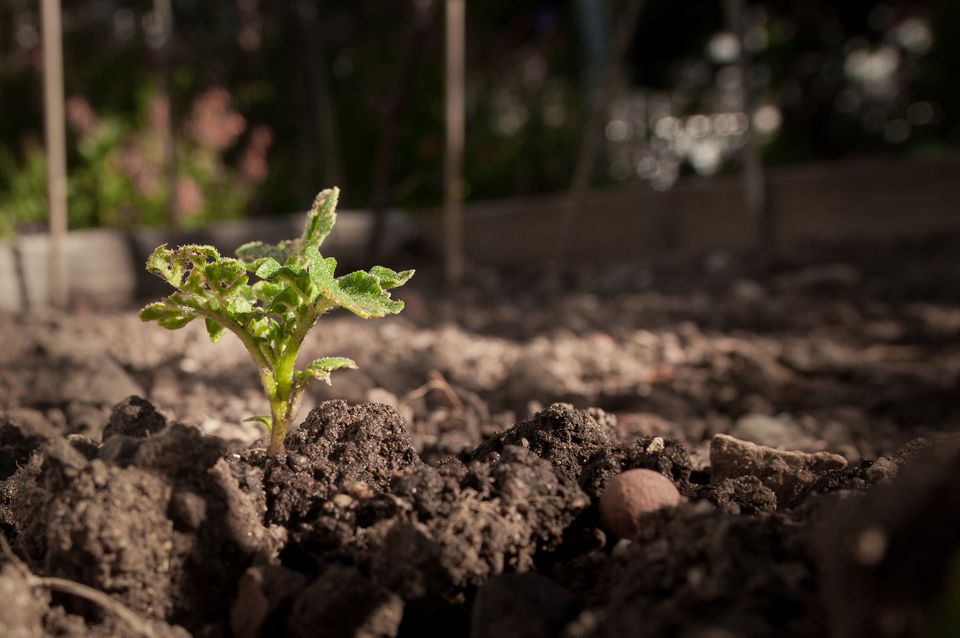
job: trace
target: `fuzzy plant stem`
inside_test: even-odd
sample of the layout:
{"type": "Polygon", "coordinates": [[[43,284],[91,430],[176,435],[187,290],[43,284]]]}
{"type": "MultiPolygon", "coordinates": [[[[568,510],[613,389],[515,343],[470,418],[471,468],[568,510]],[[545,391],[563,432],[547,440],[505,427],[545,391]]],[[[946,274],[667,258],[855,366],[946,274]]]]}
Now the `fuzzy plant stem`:
{"type": "Polygon", "coordinates": [[[261,380],[271,406],[271,420],[270,437],[267,450],[268,455],[275,456],[285,452],[284,443],[291,422],[296,416],[306,383],[297,381],[295,370],[296,357],[306,332],[314,321],[310,321],[305,328],[290,336],[288,341],[281,348],[282,354],[275,359],[274,371],[262,370],[261,380]]]}
{"type": "Polygon", "coordinates": [[[284,452],[284,441],[289,428],[290,422],[295,415],[295,411],[291,395],[294,393],[293,374],[292,366],[278,366],[273,394],[265,385],[271,408],[271,420],[270,437],[267,452],[269,456],[275,456],[284,452]]]}

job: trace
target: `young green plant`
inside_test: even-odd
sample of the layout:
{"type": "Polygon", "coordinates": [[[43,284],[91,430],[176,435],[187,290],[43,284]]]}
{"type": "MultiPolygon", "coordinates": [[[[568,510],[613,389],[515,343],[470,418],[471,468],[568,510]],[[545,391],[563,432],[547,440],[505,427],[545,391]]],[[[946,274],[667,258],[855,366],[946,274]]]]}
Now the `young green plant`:
{"type": "Polygon", "coordinates": [[[236,258],[222,257],[213,246],[188,245],[169,250],[164,244],[156,248],[147,260],[147,270],[166,280],[177,292],[140,310],[140,318],[171,330],[182,328],[195,319],[203,319],[211,340],[215,342],[228,330],[236,334],[258,367],[261,384],[270,405],[271,416],[251,417],[270,428],[268,455],[281,454],[289,425],[295,417],[304,391],[312,380],[329,381],[333,370],[356,367],[355,362],[345,357],[327,357],[313,361],[300,370],[296,369],[297,354],[308,332],[323,314],[342,307],[365,319],[399,313],[405,304],[392,298],[388,291],[404,284],[415,274],[413,270],[398,272],[380,266],[335,277],[336,259],[323,257],[318,248],[334,227],[339,190],[335,188],[321,191],[307,217],[302,237],[272,245],[254,241],[237,248],[236,258]],[[250,283],[251,272],[257,280],[250,283]]]}

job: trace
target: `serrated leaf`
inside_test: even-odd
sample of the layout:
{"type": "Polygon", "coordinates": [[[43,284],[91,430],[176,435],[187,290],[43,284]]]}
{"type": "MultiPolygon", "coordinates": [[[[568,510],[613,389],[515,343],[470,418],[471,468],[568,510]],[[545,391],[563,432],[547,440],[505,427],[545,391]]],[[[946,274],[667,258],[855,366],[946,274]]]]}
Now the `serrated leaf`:
{"type": "Polygon", "coordinates": [[[414,270],[409,270],[398,272],[388,268],[380,266],[375,266],[368,271],[378,279],[382,288],[386,290],[401,286],[411,279],[415,272],[414,270]]]}
{"type": "Polygon", "coordinates": [[[211,341],[215,343],[223,334],[225,330],[224,326],[209,318],[205,318],[205,325],[211,341]]]}
{"type": "Polygon", "coordinates": [[[150,272],[161,277],[171,285],[176,288],[180,288],[182,284],[186,268],[184,263],[177,253],[167,248],[165,243],[155,249],[148,258],[146,265],[146,269],[150,272]]]}
{"type": "Polygon", "coordinates": [[[403,301],[390,299],[390,294],[383,289],[377,277],[367,272],[358,271],[341,277],[336,280],[339,292],[334,300],[341,306],[363,318],[381,317],[386,315],[399,313],[403,309],[404,305],[403,301]]]}
{"type": "Polygon", "coordinates": [[[319,192],[308,214],[302,240],[303,248],[310,247],[319,247],[332,230],[336,220],[336,208],[339,196],[339,189],[335,187],[319,192]]]}
{"type": "Polygon", "coordinates": [[[308,262],[307,270],[310,281],[316,293],[332,301],[340,291],[334,275],[337,264],[336,258],[323,258],[315,247],[310,247],[304,252],[308,262]]]}
{"type": "Polygon", "coordinates": [[[299,381],[305,378],[312,378],[324,381],[329,382],[330,375],[334,370],[345,368],[356,369],[357,365],[353,360],[345,357],[328,357],[319,359],[313,361],[301,371],[294,373],[299,381]]]}

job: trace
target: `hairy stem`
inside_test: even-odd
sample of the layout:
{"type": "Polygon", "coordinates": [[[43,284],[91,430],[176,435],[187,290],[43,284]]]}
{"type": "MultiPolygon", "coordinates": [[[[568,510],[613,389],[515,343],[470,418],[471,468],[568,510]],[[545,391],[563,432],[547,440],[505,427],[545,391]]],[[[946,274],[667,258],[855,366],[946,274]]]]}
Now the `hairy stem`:
{"type": "Polygon", "coordinates": [[[271,401],[271,411],[272,423],[267,451],[268,456],[276,456],[285,452],[284,442],[289,426],[288,405],[284,402],[276,401],[271,401]]]}
{"type": "Polygon", "coordinates": [[[294,416],[296,394],[294,380],[294,367],[296,355],[296,350],[291,354],[287,354],[278,358],[273,379],[273,391],[264,385],[270,402],[272,423],[267,453],[272,456],[278,455],[284,451],[284,441],[291,421],[294,416]]]}

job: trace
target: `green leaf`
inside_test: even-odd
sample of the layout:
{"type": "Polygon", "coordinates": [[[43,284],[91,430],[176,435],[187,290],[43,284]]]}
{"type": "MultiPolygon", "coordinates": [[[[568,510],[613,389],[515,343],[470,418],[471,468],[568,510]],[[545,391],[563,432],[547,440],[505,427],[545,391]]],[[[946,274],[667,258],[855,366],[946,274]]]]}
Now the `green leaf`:
{"type": "Polygon", "coordinates": [[[269,416],[252,416],[252,417],[243,418],[242,422],[258,422],[264,424],[268,429],[272,429],[272,418],[269,416]]]}
{"type": "Polygon", "coordinates": [[[209,318],[205,318],[205,325],[209,336],[212,342],[218,341],[225,331],[225,327],[219,323],[209,318]]]}
{"type": "Polygon", "coordinates": [[[256,271],[262,265],[263,261],[269,258],[273,259],[281,264],[286,263],[291,255],[296,249],[296,242],[290,241],[281,242],[276,245],[272,245],[259,241],[254,241],[240,246],[235,252],[236,256],[244,265],[249,271],[256,271]]]}
{"type": "Polygon", "coordinates": [[[254,307],[249,299],[240,295],[235,295],[229,302],[227,306],[227,311],[232,315],[245,315],[250,314],[254,311],[254,307]]]}
{"type": "Polygon", "coordinates": [[[324,381],[330,384],[330,373],[335,370],[345,368],[356,369],[357,365],[353,360],[345,357],[327,357],[313,361],[301,371],[294,373],[298,380],[302,380],[306,378],[312,378],[324,381]]]}
{"type": "Polygon", "coordinates": [[[196,314],[192,309],[183,307],[166,301],[150,304],[142,309],[139,314],[142,321],[157,321],[160,326],[172,330],[182,328],[193,320],[197,318],[196,314]]]}
{"type": "Polygon", "coordinates": [[[334,276],[335,269],[337,265],[336,259],[323,257],[315,247],[309,247],[304,251],[308,262],[307,270],[310,281],[318,295],[333,300],[339,293],[339,287],[334,276]]]}
{"type": "Polygon", "coordinates": [[[386,290],[401,286],[411,279],[415,272],[414,270],[409,270],[398,272],[388,268],[380,266],[375,266],[368,271],[378,279],[382,288],[386,290]]]}
{"type": "Polygon", "coordinates": [[[220,254],[213,246],[205,245],[191,244],[178,247],[178,253],[182,256],[189,259],[195,263],[202,264],[210,260],[216,261],[220,259],[220,254]]]}
{"type": "Polygon", "coordinates": [[[158,324],[162,327],[169,330],[173,330],[181,328],[185,326],[198,317],[194,314],[186,313],[184,314],[170,316],[159,320],[158,324]]]}
{"type": "Polygon", "coordinates": [[[271,313],[285,313],[298,307],[302,303],[302,299],[296,290],[292,288],[284,288],[274,297],[266,307],[266,312],[271,313]]]}
{"type": "Polygon", "coordinates": [[[278,261],[272,257],[267,257],[262,260],[261,261],[260,265],[255,272],[256,276],[264,280],[272,279],[282,267],[278,261]]]}
{"type": "Polygon", "coordinates": [[[257,341],[269,341],[274,339],[279,336],[281,331],[279,324],[273,319],[269,317],[262,317],[251,320],[246,327],[247,332],[257,341]]]}
{"type": "Polygon", "coordinates": [[[320,192],[317,196],[311,209],[308,213],[302,240],[303,247],[319,247],[332,230],[336,220],[336,208],[339,196],[339,189],[335,187],[320,192]]]}
{"type": "Polygon", "coordinates": [[[161,319],[164,315],[167,307],[165,303],[161,302],[154,302],[146,306],[139,311],[139,318],[143,321],[155,321],[161,319]]]}
{"type": "Polygon", "coordinates": [[[399,313],[403,309],[404,305],[403,301],[390,299],[390,294],[383,289],[378,278],[368,272],[358,271],[341,277],[336,280],[340,292],[333,300],[346,309],[364,318],[381,317],[386,315],[399,313]]]}
{"type": "Polygon", "coordinates": [[[163,278],[171,285],[176,288],[180,288],[182,284],[186,268],[184,263],[177,253],[167,248],[165,243],[155,249],[148,258],[146,265],[146,269],[150,272],[163,278]]]}

